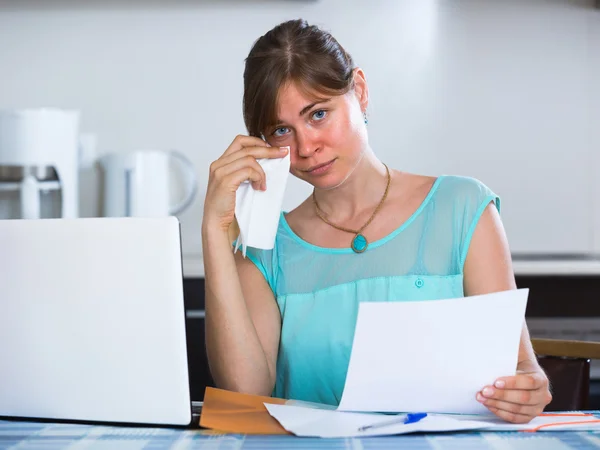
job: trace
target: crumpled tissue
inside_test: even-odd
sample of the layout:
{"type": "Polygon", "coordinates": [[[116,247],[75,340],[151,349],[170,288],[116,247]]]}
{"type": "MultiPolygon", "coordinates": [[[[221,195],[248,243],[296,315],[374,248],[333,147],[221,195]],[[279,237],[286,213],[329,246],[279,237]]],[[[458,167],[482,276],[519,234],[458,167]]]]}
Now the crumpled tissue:
{"type": "Polygon", "coordinates": [[[290,168],[290,153],[289,148],[285,156],[281,158],[257,160],[265,172],[266,178],[266,191],[254,190],[249,180],[241,183],[236,192],[235,216],[240,230],[236,243],[234,253],[241,247],[243,256],[246,257],[246,247],[250,247],[269,250],[274,247],[275,240],[290,168]]]}

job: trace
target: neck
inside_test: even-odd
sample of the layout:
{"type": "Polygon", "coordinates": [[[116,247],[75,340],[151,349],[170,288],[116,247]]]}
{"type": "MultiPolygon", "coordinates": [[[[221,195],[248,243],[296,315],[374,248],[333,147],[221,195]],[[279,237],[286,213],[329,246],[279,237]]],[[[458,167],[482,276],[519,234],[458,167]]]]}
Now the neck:
{"type": "Polygon", "coordinates": [[[386,169],[382,162],[377,159],[372,151],[366,150],[364,155],[354,170],[346,180],[337,187],[325,190],[316,188],[314,194],[320,208],[330,220],[338,222],[347,222],[363,214],[366,210],[370,211],[378,205],[383,195],[387,182],[387,176],[386,169]]]}

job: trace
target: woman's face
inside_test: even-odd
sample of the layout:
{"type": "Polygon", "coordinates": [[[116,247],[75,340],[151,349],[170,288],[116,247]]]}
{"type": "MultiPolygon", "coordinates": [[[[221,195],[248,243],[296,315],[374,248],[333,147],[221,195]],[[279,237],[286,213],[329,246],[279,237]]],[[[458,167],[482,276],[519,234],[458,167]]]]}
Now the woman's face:
{"type": "Polygon", "coordinates": [[[340,96],[315,98],[306,94],[293,83],[289,83],[283,87],[279,94],[278,105],[278,123],[265,131],[265,139],[273,146],[290,146],[291,167],[290,173],[318,188],[325,189],[339,185],[355,167],[368,144],[363,112],[366,108],[368,100],[366,82],[360,69],[355,70],[355,88],[340,96]]]}

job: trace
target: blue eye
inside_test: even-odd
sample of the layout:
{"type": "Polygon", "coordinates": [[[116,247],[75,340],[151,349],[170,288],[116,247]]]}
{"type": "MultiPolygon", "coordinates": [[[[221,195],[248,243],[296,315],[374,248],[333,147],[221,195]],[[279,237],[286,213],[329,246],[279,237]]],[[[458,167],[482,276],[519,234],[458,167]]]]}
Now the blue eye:
{"type": "Polygon", "coordinates": [[[279,137],[287,133],[288,128],[284,127],[282,127],[277,129],[273,132],[273,135],[279,137]]]}
{"type": "Polygon", "coordinates": [[[313,114],[313,118],[316,120],[322,120],[326,115],[326,111],[324,110],[318,110],[313,114]]]}

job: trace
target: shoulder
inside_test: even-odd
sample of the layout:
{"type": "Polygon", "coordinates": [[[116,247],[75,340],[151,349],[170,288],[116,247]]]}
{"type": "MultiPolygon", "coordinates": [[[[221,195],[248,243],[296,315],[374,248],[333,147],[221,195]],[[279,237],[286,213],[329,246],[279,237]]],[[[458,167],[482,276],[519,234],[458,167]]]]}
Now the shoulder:
{"type": "Polygon", "coordinates": [[[500,198],[489,186],[477,178],[464,176],[449,175],[442,177],[439,189],[440,203],[450,205],[454,224],[455,241],[460,245],[460,259],[459,264],[462,271],[474,234],[476,230],[484,230],[479,232],[486,234],[499,224],[500,198]]]}
{"type": "Polygon", "coordinates": [[[474,177],[454,175],[442,175],[438,177],[404,172],[396,172],[399,180],[397,192],[398,200],[404,204],[409,203],[413,200],[418,203],[430,197],[437,206],[445,205],[455,211],[467,208],[478,208],[481,204],[493,202],[499,210],[500,206],[500,198],[493,190],[480,180],[474,177]]]}
{"type": "Polygon", "coordinates": [[[392,187],[389,195],[390,203],[410,206],[411,205],[420,204],[428,196],[437,181],[437,177],[394,170],[392,173],[392,187]]]}
{"type": "Polygon", "coordinates": [[[469,196],[488,195],[493,193],[491,189],[482,181],[474,177],[454,175],[444,175],[439,178],[440,190],[442,192],[446,192],[461,196],[469,196]]]}
{"type": "Polygon", "coordinates": [[[413,173],[403,172],[397,172],[401,180],[400,187],[402,187],[406,190],[413,192],[418,195],[420,193],[426,193],[430,191],[437,181],[437,177],[433,176],[426,175],[413,173]]]}
{"type": "Polygon", "coordinates": [[[500,212],[500,198],[490,187],[480,180],[473,177],[453,175],[444,175],[437,180],[438,187],[436,193],[439,199],[451,204],[455,207],[460,207],[472,210],[484,209],[488,204],[493,203],[500,212]]]}

